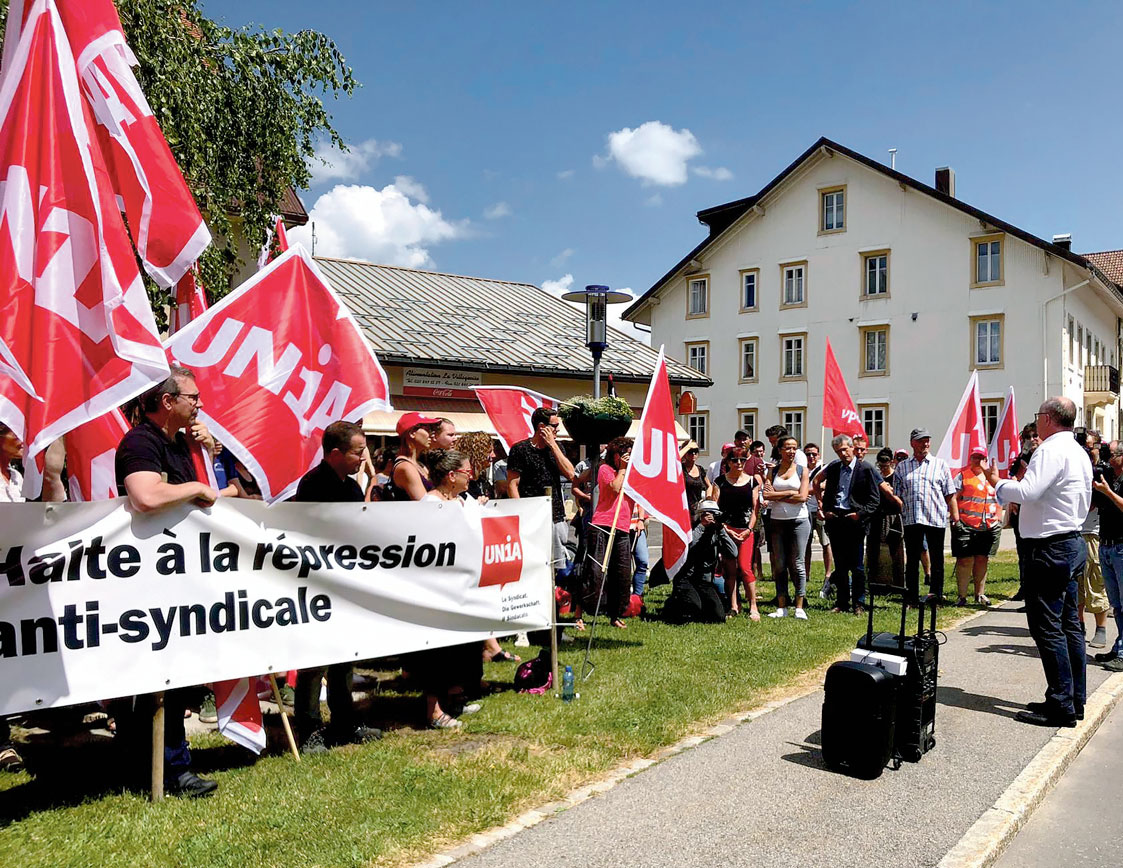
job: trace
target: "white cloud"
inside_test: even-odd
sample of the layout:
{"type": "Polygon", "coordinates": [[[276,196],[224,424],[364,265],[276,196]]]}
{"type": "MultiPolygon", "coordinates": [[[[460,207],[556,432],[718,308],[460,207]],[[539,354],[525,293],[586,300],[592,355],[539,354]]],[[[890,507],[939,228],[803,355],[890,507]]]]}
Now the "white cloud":
{"type": "Polygon", "coordinates": [[[500,201],[490,206],[484,210],[483,215],[487,220],[495,220],[512,215],[512,210],[506,201],[500,201]]]}
{"type": "MultiPolygon", "coordinates": [[[[632,337],[646,344],[650,344],[650,333],[636,328],[633,324],[622,319],[621,314],[630,306],[627,302],[608,306],[608,326],[620,330],[632,337]]],[[[567,273],[557,280],[546,280],[542,282],[541,288],[550,294],[559,297],[571,289],[575,280],[571,273],[567,273]]],[[[584,304],[569,302],[576,308],[584,312],[584,304]]],[[[630,288],[625,288],[620,291],[635,295],[630,288]]]]}
{"type": "Polygon", "coordinates": [[[626,174],[641,179],[645,185],[677,186],[687,182],[687,162],[702,153],[702,148],[694,135],[687,129],[676,130],[660,121],[647,121],[636,129],[626,128],[607,134],[607,155],[594,157],[594,166],[602,168],[614,160],[626,174]]]}
{"type": "Polygon", "coordinates": [[[407,175],[397,175],[394,180],[394,186],[405,195],[421,203],[425,204],[429,204],[429,196],[425,186],[412,177],[407,175]]]}
{"type": "Polygon", "coordinates": [[[719,181],[727,181],[733,179],[733,174],[727,167],[722,167],[712,168],[703,166],[693,167],[694,175],[719,181]]]}
{"type": "Polygon", "coordinates": [[[312,223],[315,227],[316,255],[362,259],[378,263],[418,268],[434,266],[429,248],[442,242],[465,237],[469,230],[468,221],[449,222],[440,212],[421,202],[412,202],[403,189],[391,184],[380,190],[371,186],[355,185],[338,185],[320,196],[309,212],[309,224],[292,230],[289,237],[311,249],[312,223]]]}
{"type": "Polygon", "coordinates": [[[335,180],[356,180],[383,156],[400,157],[402,149],[401,144],[390,141],[379,141],[375,139],[369,139],[350,146],[346,153],[334,148],[330,141],[322,141],[316,145],[314,156],[308,160],[308,168],[312,175],[312,186],[335,180]]]}
{"type": "Polygon", "coordinates": [[[655,193],[645,200],[644,204],[649,207],[657,207],[663,204],[663,199],[660,193],[655,193]]]}
{"type": "Polygon", "coordinates": [[[567,180],[573,177],[576,173],[574,169],[569,169],[557,172],[557,178],[560,180],[567,180]]]}
{"type": "Polygon", "coordinates": [[[558,268],[576,252],[573,248],[565,248],[550,260],[550,264],[558,268]]]}

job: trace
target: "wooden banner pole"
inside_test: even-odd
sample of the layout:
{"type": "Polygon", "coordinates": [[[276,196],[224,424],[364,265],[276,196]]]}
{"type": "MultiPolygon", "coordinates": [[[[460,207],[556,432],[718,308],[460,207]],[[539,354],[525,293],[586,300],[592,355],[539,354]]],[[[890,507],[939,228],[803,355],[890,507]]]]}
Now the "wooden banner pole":
{"type": "MultiPolygon", "coordinates": [[[[551,582],[550,603],[551,607],[550,636],[552,686],[555,696],[561,696],[561,687],[559,679],[559,661],[558,632],[556,580],[556,571],[552,549],[553,541],[552,533],[549,571],[551,582]]],[[[545,494],[552,504],[552,486],[546,486],[545,494]]]]}
{"type": "Polygon", "coordinates": [[[301,759],[294,735],[291,728],[283,702],[277,679],[275,674],[269,673],[269,679],[274,700],[278,707],[280,712],[282,724],[290,749],[296,761],[300,762],[301,759]]]}
{"type": "Polygon", "coordinates": [[[154,703],[152,721],[151,770],[151,802],[162,802],[164,795],[164,770],[165,716],[164,695],[162,691],[153,694],[154,703]]]}

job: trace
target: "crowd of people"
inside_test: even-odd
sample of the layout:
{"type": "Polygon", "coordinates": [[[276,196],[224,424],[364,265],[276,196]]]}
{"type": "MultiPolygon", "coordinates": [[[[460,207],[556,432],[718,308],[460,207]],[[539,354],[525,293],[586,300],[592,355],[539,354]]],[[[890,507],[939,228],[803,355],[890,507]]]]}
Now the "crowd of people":
{"type": "MultiPolygon", "coordinates": [[[[870,464],[866,438],[837,435],[829,443],[836,458],[825,464],[819,444],[801,443],[781,426],[766,429],[767,444],[739,430],[708,468],[698,464],[699,446],[691,440],[680,451],[687,501],[695,524],[688,555],[663,612],[667,621],[724,621],[743,612],[753,621],[788,617],[807,622],[812,549],[817,540],[826,572],[819,596],[833,601],[832,614],[864,614],[870,584],[900,591],[907,606],[919,603],[922,572],[932,604],[944,604],[944,545],[948,534],[955,564],[956,604],[989,606],[985,578],[1004,526],[1014,527],[1023,586],[1017,596],[1033,608],[1032,571],[1036,536],[1025,533],[1023,498],[1000,496],[1001,482],[982,448],[971,452],[968,467],[954,474],[931,450],[931,432],[919,427],[910,433],[910,450],[880,449],[870,464]],[[756,589],[767,550],[776,599],[763,604],[756,589]]],[[[300,480],[295,502],[432,501],[470,506],[496,498],[551,497],[553,568],[575,607],[574,627],[581,631],[588,615],[602,615],[614,628],[625,629],[648,580],[647,516],[623,489],[633,442],[624,436],[611,441],[593,461],[575,462],[558,436],[560,420],[554,409],[540,408],[531,415],[532,435],[503,452],[487,432],[458,432],[449,419],[408,411],[397,420],[397,445],[371,451],[361,426],[341,420],[322,433],[323,460],[300,480]]],[[[118,494],[147,513],[186,503],[207,507],[221,496],[261,498],[251,474],[216,442],[196,417],[203,401],[190,370],[175,367],[168,379],[141,397],[129,415],[133,427],[120,442],[116,458],[118,494]],[[213,457],[219,489],[196,477],[189,440],[198,440],[213,457]]],[[[1093,431],[1079,436],[1095,489],[1079,533],[1087,566],[1077,571],[1073,619],[1059,611],[1036,619],[1056,628],[1045,641],[1053,648],[1086,608],[1097,621],[1091,647],[1106,647],[1106,613],[1113,611],[1119,635],[1112,647],[1094,658],[1116,672],[1123,670],[1123,442],[1104,445],[1093,431]]],[[[484,662],[520,660],[491,640],[406,655],[399,661],[404,674],[424,697],[425,724],[436,729],[457,729],[462,716],[480,710],[484,662]]],[[[342,663],[289,673],[285,702],[292,702],[301,751],[312,753],[380,738],[381,731],[364,725],[352,701],[353,663],[342,663]],[[325,685],[330,719],[325,726],[321,714],[321,692],[325,685]]],[[[199,693],[193,688],[165,692],[165,787],[173,794],[208,796],[218,785],[193,773],[183,720],[199,693]]],[[[152,697],[138,696],[109,703],[118,738],[138,758],[150,756],[152,697]]],[[[14,433],[0,425],[0,502],[20,501],[22,445],[14,433]]],[[[1041,441],[1035,421],[1021,430],[1021,451],[1009,470],[1014,481],[1022,480],[1041,441]]],[[[0,719],[0,769],[18,768],[21,762],[6,721],[0,719]]],[[[50,459],[43,498],[60,498],[62,461],[50,459]]],[[[1072,715],[1082,709],[1082,682],[1068,686],[1072,715]]]]}

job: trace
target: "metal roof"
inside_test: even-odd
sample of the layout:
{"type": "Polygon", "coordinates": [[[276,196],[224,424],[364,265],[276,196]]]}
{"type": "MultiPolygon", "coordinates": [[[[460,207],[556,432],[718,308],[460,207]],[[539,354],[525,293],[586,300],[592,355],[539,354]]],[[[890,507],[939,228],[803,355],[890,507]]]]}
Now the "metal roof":
{"type": "MultiPolygon", "coordinates": [[[[315,257],[334,289],[344,300],[383,363],[410,364],[428,363],[435,366],[552,377],[592,377],[591,355],[584,344],[584,312],[532,285],[422,271],[353,260],[315,257]]],[[[620,382],[648,382],[654,369],[657,351],[624,333],[610,328],[609,345],[602,358],[602,377],[610,374],[620,382]]],[[[668,358],[670,383],[699,389],[711,385],[713,381],[681,362],[668,358]]]]}

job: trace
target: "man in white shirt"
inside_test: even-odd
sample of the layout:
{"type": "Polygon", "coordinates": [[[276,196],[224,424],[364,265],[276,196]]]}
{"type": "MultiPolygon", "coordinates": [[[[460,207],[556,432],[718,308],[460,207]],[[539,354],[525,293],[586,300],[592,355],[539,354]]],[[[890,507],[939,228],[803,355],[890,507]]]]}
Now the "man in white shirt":
{"type": "Polygon", "coordinates": [[[1019,479],[1000,480],[994,464],[986,472],[1001,504],[1019,503],[1019,529],[1028,550],[1026,574],[1026,608],[1029,629],[1037,645],[1048,685],[1044,701],[1030,703],[1016,716],[1019,721],[1045,726],[1073,726],[1083,717],[1086,688],[1085,634],[1077,613],[1077,575],[1084,569],[1087,554],[1081,532],[1089,508],[1092,488],[1092,468],[1087,456],[1072,434],[1077,409],[1071,400],[1059,396],[1044,401],[1035,417],[1041,441],[1019,479]]]}

